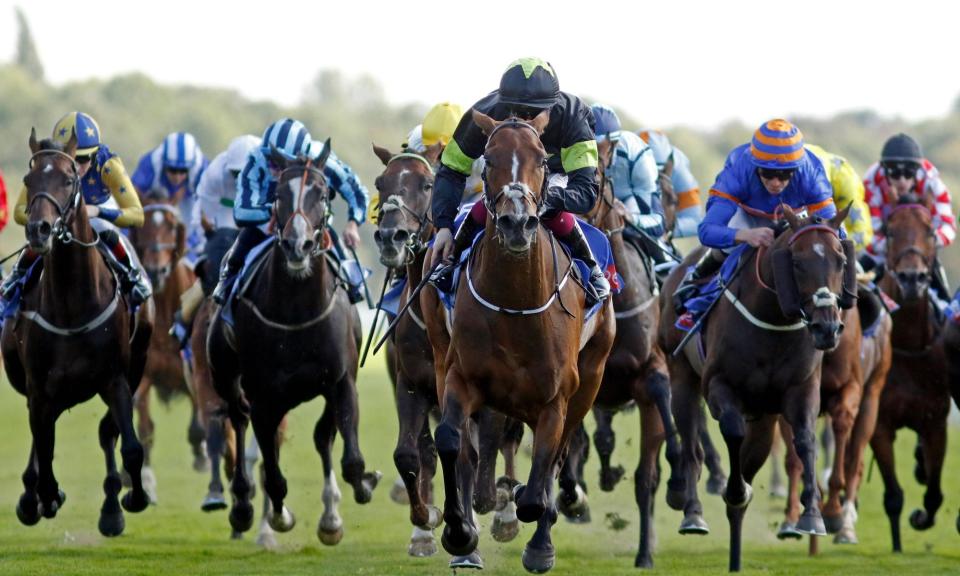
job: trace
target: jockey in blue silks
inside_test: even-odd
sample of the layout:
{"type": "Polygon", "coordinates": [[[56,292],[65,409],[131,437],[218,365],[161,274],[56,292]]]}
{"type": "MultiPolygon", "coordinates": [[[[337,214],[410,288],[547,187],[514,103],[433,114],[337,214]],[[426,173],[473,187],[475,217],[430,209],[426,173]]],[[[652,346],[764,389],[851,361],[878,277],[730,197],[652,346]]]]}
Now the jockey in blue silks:
{"type": "Polygon", "coordinates": [[[774,230],[768,225],[781,217],[783,203],[806,214],[829,218],[836,214],[832,188],[822,164],[815,156],[805,151],[802,133],[788,120],[774,119],[763,124],[755,132],[751,142],[732,149],[709,194],[705,217],[697,229],[701,245],[711,248],[687,274],[673,296],[678,315],[683,312],[685,302],[697,292],[699,284],[717,271],[725,258],[736,245],[745,243],[755,247],[770,247],[774,240],[774,230]]]}

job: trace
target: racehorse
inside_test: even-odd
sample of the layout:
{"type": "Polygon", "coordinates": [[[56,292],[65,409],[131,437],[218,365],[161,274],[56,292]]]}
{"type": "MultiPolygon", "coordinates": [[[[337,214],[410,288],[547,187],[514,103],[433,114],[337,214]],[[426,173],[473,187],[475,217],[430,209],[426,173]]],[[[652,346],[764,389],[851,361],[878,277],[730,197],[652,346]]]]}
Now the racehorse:
{"type": "Polygon", "coordinates": [[[143,379],[135,397],[135,403],[138,416],[138,435],[144,447],[144,482],[152,501],[156,502],[156,479],[150,465],[154,434],[154,423],[150,413],[150,390],[155,386],[162,400],[167,400],[174,394],[187,394],[191,403],[191,416],[187,436],[192,448],[194,469],[203,472],[208,464],[203,448],[204,430],[199,421],[194,394],[188,381],[190,368],[181,357],[177,341],[168,335],[176,311],[180,304],[179,297],[194,282],[194,273],[179,260],[185,251],[185,227],[178,209],[165,201],[148,196],[144,200],[144,227],[132,229],[129,236],[153,285],[156,310],[156,324],[151,340],[143,379]]]}
{"type": "Polygon", "coordinates": [[[75,157],[77,139],[73,134],[65,147],[48,139],[37,143],[35,129],[28,140],[31,152],[30,170],[24,180],[27,191],[27,215],[26,236],[31,249],[42,255],[43,271],[27,285],[17,314],[4,322],[0,341],[6,372],[11,385],[28,399],[30,427],[33,439],[28,463],[22,478],[25,490],[17,505],[17,516],[24,525],[34,525],[43,517],[53,519],[66,501],[52,470],[56,421],[63,412],[98,395],[110,408],[99,424],[99,441],[105,455],[107,475],[103,485],[105,496],[97,528],[105,536],[121,535],[126,525],[121,507],[129,512],[142,512],[150,503],[142,483],[143,447],[137,439],[133,423],[133,396],[143,372],[152,325],[150,301],[133,316],[113,274],[96,247],[99,239],[88,218],[75,157]],[[132,479],[132,489],[118,500],[122,486],[115,459],[116,438],[120,436],[123,467],[132,479]]]}
{"type": "MultiPolygon", "coordinates": [[[[236,453],[244,454],[244,434],[249,417],[263,455],[264,489],[271,502],[270,526],[279,533],[291,530],[296,520],[283,503],[288,487],[279,467],[278,428],[287,411],[322,394],[327,402],[314,431],[314,442],[323,462],[324,485],[323,494],[324,510],[317,532],[322,543],[334,546],[343,536],[343,523],[338,510],[340,495],[329,454],[338,428],[344,439],[343,477],[353,488],[356,502],[369,503],[380,474],[367,472],[358,441],[358,407],[356,377],[361,334],[358,312],[349,303],[340,272],[328,260],[333,241],[327,229],[331,194],[322,170],[330,153],[329,139],[315,160],[303,157],[288,161],[275,151],[270,158],[282,169],[276,187],[276,232],[258,267],[240,283],[232,327],[224,321],[223,308],[218,309],[208,334],[207,349],[215,390],[228,404],[228,413],[236,435],[236,453]]],[[[252,526],[251,483],[241,459],[237,457],[231,486],[234,502],[229,516],[232,528],[243,533],[252,526]]]]}
{"type": "MultiPolygon", "coordinates": [[[[750,251],[738,264],[745,271],[726,285],[701,335],[706,353],[701,370],[694,368],[694,360],[701,360],[693,339],[693,348],[670,360],[674,413],[683,443],[681,478],[684,492],[667,497],[685,501],[680,533],[704,533],[707,529],[696,487],[701,465],[698,450],[700,396],[705,396],[713,418],[717,419],[729,453],[731,472],[724,494],[730,526],[730,571],[740,571],[742,520],[753,493],[750,483],[768,455],[778,412],[783,414],[794,430],[794,442],[803,466],[804,489],[801,498],[804,508],[796,529],[804,533],[826,534],[819,508],[820,497],[815,475],[816,447],[814,428],[819,409],[819,386],[823,351],[836,348],[843,327],[839,309],[853,307],[856,295],[853,244],[840,241],[838,230],[850,207],[826,222],[818,218],[801,219],[786,205],[782,210],[789,226],[767,250],[750,251]]],[[[671,296],[688,266],[703,254],[702,249],[694,251],[677,270],[672,272],[663,289],[668,298],[662,307],[660,340],[663,350],[675,350],[683,334],[674,327],[676,316],[671,296]]]]}
{"type": "MultiPolygon", "coordinates": [[[[586,220],[609,237],[617,271],[623,278],[623,290],[613,297],[616,323],[616,334],[594,405],[595,413],[602,411],[605,415],[634,401],[640,410],[641,434],[640,461],[634,475],[635,495],[640,511],[640,541],[635,563],[638,567],[652,568],[653,497],[659,484],[659,452],[665,438],[668,444],[667,455],[672,467],[678,466],[680,448],[670,409],[670,385],[665,356],[656,343],[657,326],[659,319],[658,288],[651,262],[638,245],[624,237],[625,222],[623,213],[614,198],[612,182],[604,175],[613,158],[615,144],[607,140],[599,143],[600,199],[586,220]]],[[[560,477],[558,507],[568,517],[584,511],[586,499],[577,481],[577,473],[572,469],[577,459],[570,457],[564,464],[560,477]]],[[[606,459],[609,470],[609,454],[606,459]]]]}
{"type": "Polygon", "coordinates": [[[534,430],[533,462],[527,486],[518,486],[513,490],[519,521],[539,523],[522,556],[525,569],[541,573],[553,567],[555,555],[549,532],[558,515],[552,496],[553,482],[571,439],[594,400],[614,337],[615,325],[610,301],[604,301],[597,313],[585,322],[585,293],[568,280],[573,263],[539,222],[538,210],[542,207],[547,155],[539,138],[550,119],[546,111],[528,123],[515,118],[500,122],[473,110],[473,120],[488,137],[484,156],[486,161],[484,201],[490,213],[481,239],[474,245],[459,288],[448,331],[435,290],[421,292],[421,304],[433,348],[442,419],[434,434],[442,468],[445,488],[443,547],[454,556],[470,554],[477,546],[479,532],[469,511],[473,496],[475,462],[468,419],[485,405],[527,424],[534,430]]]}
{"type": "MultiPolygon", "coordinates": [[[[953,400],[957,407],[960,408],[960,321],[955,317],[948,317],[945,322],[943,333],[943,344],[947,368],[947,372],[950,389],[953,400]]],[[[960,533],[960,511],[956,521],[956,528],[960,533]]]]}
{"type": "Polygon", "coordinates": [[[903,506],[903,493],[896,476],[893,445],[897,430],[906,427],[916,432],[919,440],[917,478],[926,484],[923,509],[914,510],[909,519],[911,526],[919,531],[933,527],[936,513],[942,502],[941,475],[945,454],[950,396],[942,338],[942,327],[938,322],[928,294],[932,267],[937,249],[928,198],[921,200],[911,195],[902,198],[886,219],[884,226],[886,241],[886,273],[880,282],[881,288],[893,297],[901,307],[894,313],[892,335],[893,361],[880,402],[878,421],[871,443],[885,486],[884,507],[890,521],[893,551],[902,552],[899,519],[903,506]]]}
{"type": "MultiPolygon", "coordinates": [[[[436,470],[436,449],[430,428],[429,415],[438,409],[436,378],[433,362],[433,350],[428,339],[419,301],[414,301],[407,313],[397,324],[388,352],[388,370],[394,383],[399,423],[398,439],[394,454],[394,461],[404,485],[414,527],[408,551],[411,556],[431,556],[437,551],[432,531],[442,520],[440,510],[433,506],[432,480],[436,470]]],[[[386,167],[375,182],[380,198],[378,225],[374,238],[380,252],[381,264],[404,275],[407,281],[399,303],[405,303],[412,288],[420,283],[427,243],[434,233],[430,215],[434,167],[441,150],[441,144],[434,144],[422,154],[407,152],[396,154],[374,144],[373,151],[386,167]]],[[[513,461],[518,441],[504,446],[504,416],[489,412],[483,419],[480,428],[478,479],[480,489],[475,496],[474,509],[481,513],[489,512],[496,504],[495,466],[498,447],[504,452],[508,478],[515,478],[513,461]]],[[[491,528],[498,541],[509,541],[519,532],[519,522],[514,518],[505,518],[503,510],[499,510],[491,528]]]]}
{"type": "MultiPolygon", "coordinates": [[[[844,312],[845,329],[836,350],[824,355],[820,387],[821,411],[830,416],[829,423],[833,430],[834,460],[829,479],[829,494],[822,511],[827,532],[835,535],[835,543],[857,543],[855,528],[859,487],[862,479],[863,451],[875,431],[880,397],[886,381],[892,358],[890,339],[892,320],[882,307],[875,311],[867,309],[862,315],[860,309],[867,308],[869,300],[863,295],[858,300],[858,307],[844,312]],[[861,324],[863,318],[868,326],[875,324],[872,335],[866,335],[861,324]]],[[[800,513],[798,484],[803,467],[792,442],[792,430],[781,416],[780,426],[787,449],[786,466],[789,483],[786,517],[778,533],[779,538],[801,538],[796,528],[800,513]]],[[[857,289],[862,292],[866,289],[861,286],[857,289]]]]}

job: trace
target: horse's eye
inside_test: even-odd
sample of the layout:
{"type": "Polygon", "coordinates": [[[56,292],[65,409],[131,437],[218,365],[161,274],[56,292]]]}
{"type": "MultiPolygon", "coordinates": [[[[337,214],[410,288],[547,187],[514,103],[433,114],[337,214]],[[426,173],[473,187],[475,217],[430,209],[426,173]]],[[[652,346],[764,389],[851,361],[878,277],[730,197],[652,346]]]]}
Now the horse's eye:
{"type": "Polygon", "coordinates": [[[374,182],[375,187],[378,191],[382,190],[382,177],[377,177],[374,182]]]}
{"type": "Polygon", "coordinates": [[[423,190],[426,191],[430,191],[433,187],[433,183],[431,182],[425,182],[423,186],[423,190]]]}

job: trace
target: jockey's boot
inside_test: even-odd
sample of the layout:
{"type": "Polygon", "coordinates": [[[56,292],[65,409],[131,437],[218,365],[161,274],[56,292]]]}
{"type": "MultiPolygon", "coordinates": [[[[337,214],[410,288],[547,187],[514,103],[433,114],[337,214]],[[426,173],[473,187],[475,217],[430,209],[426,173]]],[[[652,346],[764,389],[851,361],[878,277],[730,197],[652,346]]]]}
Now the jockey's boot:
{"type": "Polygon", "coordinates": [[[176,338],[180,344],[180,348],[185,348],[189,343],[189,339],[191,335],[193,321],[196,311],[203,300],[204,296],[200,281],[198,278],[191,287],[180,296],[180,307],[175,313],[173,323],[169,331],[170,335],[176,338]]]}
{"type": "Polygon", "coordinates": [[[674,308],[678,316],[686,310],[685,305],[686,301],[696,294],[700,284],[719,270],[725,258],[722,252],[716,250],[710,249],[702,256],[693,269],[686,274],[673,295],[673,300],[674,308]]]}
{"type": "Polygon", "coordinates": [[[591,269],[588,284],[586,308],[588,308],[608,297],[611,289],[609,282],[600,268],[584,235],[579,225],[574,225],[570,233],[566,236],[559,239],[569,247],[573,257],[582,261],[591,269]]]}
{"type": "Polygon", "coordinates": [[[220,272],[219,281],[212,293],[213,301],[222,306],[226,301],[234,278],[242,271],[248,253],[267,237],[258,227],[251,226],[242,228],[232,246],[223,259],[223,263],[220,272]]]}
{"type": "Polygon", "coordinates": [[[18,284],[39,255],[28,248],[25,248],[18,257],[15,264],[10,273],[3,281],[2,285],[0,285],[0,294],[5,301],[9,302],[14,295],[18,284]]]}
{"type": "Polygon", "coordinates": [[[152,296],[153,292],[150,282],[135,263],[120,238],[118,233],[112,230],[100,231],[101,253],[105,254],[107,263],[116,273],[120,283],[122,291],[130,295],[130,307],[136,308],[152,296]]]}

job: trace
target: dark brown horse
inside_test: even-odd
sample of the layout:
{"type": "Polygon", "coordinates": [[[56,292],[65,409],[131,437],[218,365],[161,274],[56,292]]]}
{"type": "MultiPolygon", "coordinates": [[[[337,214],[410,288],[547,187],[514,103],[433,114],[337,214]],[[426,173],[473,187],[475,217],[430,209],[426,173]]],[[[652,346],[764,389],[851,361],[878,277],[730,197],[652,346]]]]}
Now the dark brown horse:
{"type": "MultiPolygon", "coordinates": [[[[943,332],[943,344],[947,368],[948,380],[953,400],[957,407],[960,408],[960,322],[955,318],[950,317],[946,321],[943,332]]],[[[960,511],[956,521],[956,528],[960,533],[960,511]]]]}
{"type": "Polygon", "coordinates": [[[886,240],[886,274],[879,285],[901,305],[894,314],[892,335],[893,359],[886,386],[881,396],[877,428],[870,443],[885,484],[884,507],[891,524],[893,551],[902,551],[899,521],[904,502],[903,493],[896,476],[893,445],[897,430],[906,427],[916,432],[920,441],[918,456],[922,465],[918,471],[927,484],[923,509],[915,509],[908,520],[914,529],[923,530],[932,527],[943,498],[940,482],[947,441],[947,417],[951,405],[941,328],[936,319],[928,293],[932,267],[937,249],[929,205],[907,196],[891,213],[884,224],[886,240]]]}
{"type": "Polygon", "coordinates": [[[194,274],[180,259],[185,250],[185,227],[177,208],[164,201],[158,201],[148,197],[144,199],[145,220],[142,228],[132,230],[129,236],[154,287],[154,301],[156,308],[156,324],[151,340],[143,379],[134,399],[138,416],[138,435],[144,447],[145,455],[143,474],[145,488],[156,503],[156,478],[150,465],[155,426],[150,413],[150,392],[155,386],[161,400],[167,400],[176,394],[186,394],[190,399],[192,410],[187,436],[192,448],[194,470],[203,471],[207,465],[207,459],[203,449],[204,431],[198,419],[195,399],[188,379],[190,369],[181,357],[178,344],[168,333],[173,322],[174,314],[180,305],[179,297],[194,281],[194,274]]]}
{"type": "MultiPolygon", "coordinates": [[[[890,339],[892,324],[890,316],[880,308],[881,317],[875,320],[875,313],[868,321],[878,323],[871,336],[863,336],[860,308],[869,304],[867,298],[859,298],[858,307],[844,312],[843,320],[846,327],[835,350],[824,355],[820,387],[821,411],[830,417],[828,421],[833,430],[834,458],[828,483],[829,495],[822,510],[827,532],[835,535],[835,543],[852,544],[857,542],[855,524],[857,517],[858,494],[863,471],[863,452],[873,435],[876,426],[880,396],[885,385],[892,358],[890,339]]],[[[800,514],[798,486],[803,467],[792,442],[792,429],[781,416],[780,425],[787,449],[786,466],[789,483],[786,517],[778,533],[779,538],[798,538],[802,535],[795,530],[800,514]]]]}
{"type": "Polygon", "coordinates": [[[27,191],[27,239],[32,250],[42,255],[43,273],[28,286],[17,315],[5,321],[0,344],[10,385],[28,399],[30,427],[33,439],[28,463],[22,478],[25,490],[17,505],[17,516],[24,525],[35,525],[42,517],[53,518],[66,501],[53,472],[56,419],[65,411],[98,395],[110,408],[99,424],[99,440],[106,459],[107,475],[103,485],[105,496],[98,525],[103,536],[121,535],[125,526],[122,508],[130,512],[142,512],[150,503],[141,481],[143,450],[133,427],[133,395],[142,376],[151,329],[150,304],[141,307],[137,319],[132,318],[116,279],[96,247],[99,237],[90,224],[80,184],[79,168],[75,161],[76,139],[73,135],[64,148],[50,140],[37,142],[34,130],[29,139],[31,154],[30,170],[24,180],[27,191]],[[118,501],[121,483],[115,460],[116,437],[120,436],[123,467],[132,479],[132,489],[118,501]]]}
{"type": "MultiPolygon", "coordinates": [[[[713,417],[718,421],[729,452],[731,472],[724,494],[730,526],[730,571],[740,570],[742,520],[753,493],[750,484],[768,455],[778,414],[782,413],[793,428],[795,445],[804,467],[803,512],[796,527],[801,533],[826,534],[819,508],[820,496],[815,477],[816,445],[814,429],[819,409],[819,386],[823,351],[836,348],[842,328],[839,309],[852,307],[855,300],[855,264],[852,244],[840,241],[837,231],[848,210],[841,210],[831,221],[799,220],[788,206],[783,210],[789,226],[769,250],[749,252],[741,265],[745,271],[726,286],[702,333],[707,353],[701,369],[694,368],[699,358],[696,351],[670,359],[674,414],[683,440],[683,466],[680,473],[685,489],[681,496],[685,503],[681,533],[703,533],[706,528],[695,484],[701,471],[698,450],[700,396],[705,396],[713,417]]],[[[673,350],[684,335],[673,326],[677,317],[669,295],[663,306],[660,337],[662,349],[673,350]]],[[[683,265],[670,275],[663,294],[672,295],[685,270],[683,265]]],[[[702,255],[702,248],[685,259],[686,266],[702,255]]]]}
{"type": "Polygon", "coordinates": [[[473,110],[473,119],[487,135],[484,201],[490,212],[483,235],[464,268],[449,329],[433,290],[422,292],[422,306],[434,354],[443,417],[434,435],[443,470],[445,492],[443,546],[452,555],[470,554],[477,546],[478,531],[470,512],[476,462],[468,447],[471,443],[470,417],[485,405],[527,424],[534,430],[533,462],[528,484],[514,490],[518,518],[524,522],[538,521],[538,528],[524,551],[523,564],[530,571],[543,572],[553,567],[555,555],[549,532],[558,515],[552,496],[554,481],[570,441],[595,398],[614,336],[615,326],[611,302],[606,302],[591,320],[585,323],[584,292],[567,279],[572,262],[538,221],[546,172],[546,153],[539,138],[550,118],[544,112],[528,123],[514,118],[501,123],[473,110]]]}
{"type": "MultiPolygon", "coordinates": [[[[273,506],[269,521],[272,528],[283,533],[293,528],[295,518],[283,504],[288,485],[279,468],[278,429],[287,411],[322,394],[327,401],[314,431],[314,441],[323,463],[323,512],[317,532],[322,543],[333,545],[341,540],[344,526],[337,509],[340,497],[330,454],[337,429],[344,437],[343,477],[353,488],[356,502],[369,503],[380,474],[367,472],[358,441],[359,416],[356,381],[361,333],[358,312],[348,301],[343,279],[328,261],[332,242],[327,226],[330,192],[322,170],[330,153],[329,140],[315,161],[303,157],[291,162],[274,153],[272,160],[283,168],[276,186],[276,234],[268,253],[246,284],[236,304],[233,329],[222,320],[222,309],[214,320],[208,336],[208,356],[216,390],[225,399],[236,436],[237,453],[244,453],[244,435],[249,417],[263,455],[264,489],[273,506]]],[[[250,501],[251,481],[238,457],[231,485],[234,501],[229,520],[236,531],[243,532],[252,526],[253,510],[250,501]]]]}

